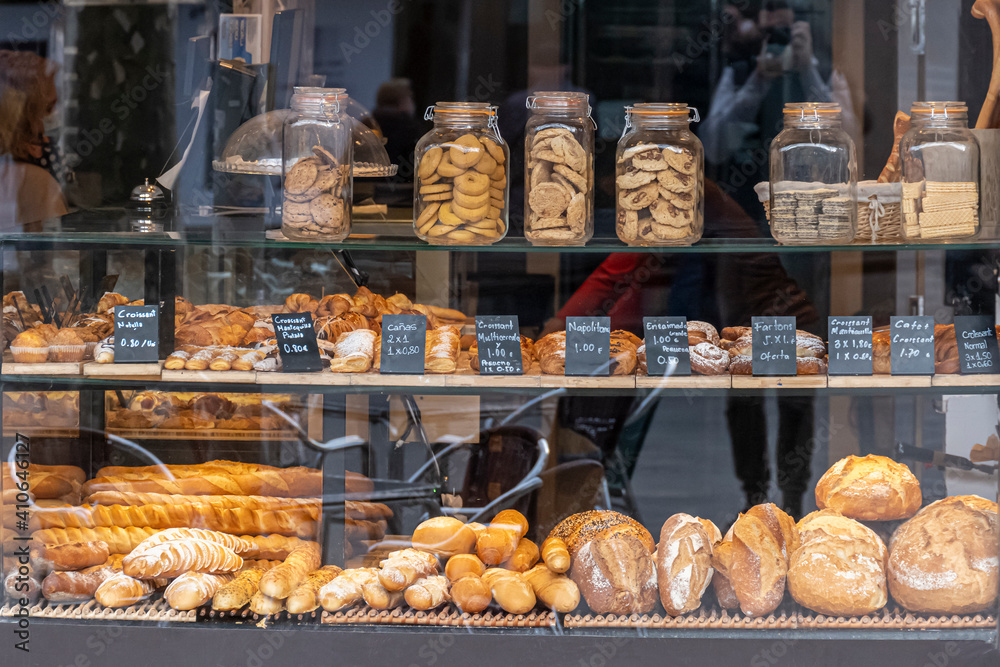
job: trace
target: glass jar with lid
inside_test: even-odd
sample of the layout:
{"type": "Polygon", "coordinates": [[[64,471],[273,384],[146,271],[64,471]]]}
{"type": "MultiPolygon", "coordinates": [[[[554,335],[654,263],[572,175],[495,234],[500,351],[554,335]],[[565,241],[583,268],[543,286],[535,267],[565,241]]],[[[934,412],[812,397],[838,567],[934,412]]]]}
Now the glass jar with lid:
{"type": "Polygon", "coordinates": [[[857,174],[855,144],[842,126],[841,107],[834,103],[788,103],[783,108],[784,128],[772,142],[770,149],[770,222],[772,234],[779,243],[798,245],[818,245],[850,243],[854,238],[857,221],[857,174]]]}
{"type": "Polygon", "coordinates": [[[616,149],[616,228],[619,238],[630,246],[680,246],[693,244],[701,238],[703,227],[703,170],[704,152],[701,142],[689,129],[689,122],[700,120],[697,110],[682,104],[641,103],[626,108],[625,129],[616,149]]]}
{"type": "Polygon", "coordinates": [[[419,238],[433,244],[485,245],[494,243],[505,236],[508,228],[508,199],[507,162],[510,154],[497,129],[497,108],[485,103],[457,102],[439,102],[425,111],[425,119],[433,121],[434,127],[418,141],[415,149],[414,192],[414,229],[419,238]]]}
{"type": "Polygon", "coordinates": [[[525,237],[534,245],[568,246],[585,244],[593,235],[594,194],[593,190],[594,138],[595,124],[590,116],[589,95],[577,92],[537,92],[527,98],[526,105],[531,111],[525,130],[525,237]]]}
{"type": "Polygon", "coordinates": [[[979,230],[979,180],[980,148],[977,140],[969,128],[966,103],[947,101],[943,102],[915,102],[911,109],[911,127],[900,140],[899,153],[902,164],[902,197],[903,233],[907,240],[936,242],[975,236],[979,230]]]}
{"type": "Polygon", "coordinates": [[[282,233],[291,240],[339,241],[350,235],[351,223],[352,178],[351,170],[353,145],[351,126],[341,109],[342,104],[346,104],[347,95],[344,89],[295,87],[291,100],[291,113],[283,124],[282,172],[283,182],[282,211],[282,233]]]}

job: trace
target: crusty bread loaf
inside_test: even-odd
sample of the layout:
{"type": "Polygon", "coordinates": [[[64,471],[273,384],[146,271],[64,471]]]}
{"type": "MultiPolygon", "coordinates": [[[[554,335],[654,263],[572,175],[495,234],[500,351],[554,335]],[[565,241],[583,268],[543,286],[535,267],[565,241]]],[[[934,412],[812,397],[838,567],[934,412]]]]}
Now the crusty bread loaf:
{"type": "Polygon", "coordinates": [[[415,529],[411,541],[413,548],[445,557],[452,556],[456,554],[466,554],[473,551],[476,539],[475,533],[461,521],[455,518],[442,516],[428,519],[419,524],[415,529]]]}
{"type": "Polygon", "coordinates": [[[599,614],[611,613],[618,614],[646,613],[652,610],[658,598],[656,567],[647,544],[630,531],[621,531],[606,537],[588,540],[573,555],[570,576],[577,585],[591,610],[599,614]]]}
{"type": "Polygon", "coordinates": [[[163,542],[143,549],[128,556],[123,560],[123,570],[128,576],[140,579],[150,579],[162,577],[175,577],[185,572],[192,571],[214,573],[235,572],[243,566],[243,560],[231,550],[216,542],[201,539],[183,538],[163,542]]]}
{"type": "Polygon", "coordinates": [[[905,465],[883,456],[871,455],[860,457],[851,455],[835,463],[817,482],[815,492],[817,506],[821,509],[835,509],[846,517],[862,520],[896,520],[911,517],[920,507],[922,500],[919,482],[905,465]]]}
{"type": "Polygon", "coordinates": [[[660,599],[668,615],[676,616],[693,611],[700,606],[702,597],[712,579],[712,541],[703,524],[696,518],[684,513],[678,513],[667,519],[661,530],[657,551],[657,574],[660,599]]]}
{"type": "Polygon", "coordinates": [[[997,599],[998,579],[998,523],[997,504],[976,496],[952,496],[928,505],[895,531],[890,542],[888,577],[889,590],[896,601],[911,611],[938,614],[970,614],[993,607],[997,599]]]}
{"type": "MultiPolygon", "coordinates": [[[[801,545],[820,537],[836,536],[859,540],[864,540],[884,544],[879,536],[875,531],[856,520],[844,516],[835,510],[829,509],[824,509],[812,512],[801,519],[796,525],[801,545]]],[[[887,563],[888,552],[883,547],[882,556],[883,564],[887,563]]]]}
{"type": "Polygon", "coordinates": [[[288,597],[299,584],[306,579],[309,573],[320,567],[320,549],[318,544],[314,542],[307,542],[295,548],[281,564],[267,571],[260,581],[259,588],[261,593],[269,597],[282,600],[288,597]]]}
{"type": "Polygon", "coordinates": [[[655,550],[655,542],[647,529],[633,519],[617,512],[605,510],[592,510],[571,515],[562,521],[550,532],[549,537],[558,537],[564,541],[571,557],[590,540],[625,534],[634,535],[646,548],[649,554],[655,550]]]}
{"type": "Polygon", "coordinates": [[[437,557],[433,554],[410,548],[391,552],[388,557],[380,562],[379,583],[389,591],[402,591],[422,577],[438,574],[439,564],[437,557]]]}
{"type": "Polygon", "coordinates": [[[713,548],[712,566],[715,571],[712,578],[713,589],[720,606],[726,609],[735,609],[739,607],[739,601],[730,581],[734,547],[730,534],[729,539],[725,539],[713,548]]]}
{"type": "Polygon", "coordinates": [[[319,590],[341,572],[341,568],[335,565],[327,565],[309,574],[306,579],[295,588],[286,600],[286,610],[292,614],[301,614],[310,612],[319,607],[319,590]]]}
{"type": "Polygon", "coordinates": [[[358,603],[363,599],[363,585],[370,581],[377,581],[378,569],[374,568],[357,568],[344,570],[321,588],[319,592],[320,603],[324,610],[333,612],[358,603]]]}
{"type": "Polygon", "coordinates": [[[404,591],[404,599],[409,606],[417,610],[429,610],[439,606],[450,599],[448,580],[442,575],[431,575],[417,580],[404,591]]]}
{"type": "Polygon", "coordinates": [[[733,525],[733,555],[729,579],[740,604],[741,611],[750,616],[765,616],[779,605],[783,597],[789,556],[798,546],[797,530],[791,517],[772,504],[754,506],[733,525]]]}
{"type": "Polygon", "coordinates": [[[129,555],[135,556],[149,548],[168,541],[182,539],[198,539],[217,543],[229,549],[241,557],[254,558],[260,557],[258,548],[254,542],[245,538],[221,532],[202,529],[181,527],[162,530],[148,537],[136,546],[129,555]]]}
{"type": "Polygon", "coordinates": [[[869,538],[861,539],[839,535],[814,535],[792,554],[787,573],[787,590],[798,603],[819,613],[835,616],[858,616],[872,613],[883,607],[887,601],[885,569],[885,547],[881,540],[872,532],[869,538]]]}
{"type": "Polygon", "coordinates": [[[480,559],[487,565],[498,565],[512,556],[518,545],[519,541],[527,531],[528,523],[524,516],[516,510],[507,509],[497,514],[486,529],[478,537],[476,543],[476,552],[480,559]]]}
{"type": "Polygon", "coordinates": [[[42,556],[51,566],[52,570],[74,571],[93,566],[104,564],[110,555],[107,543],[100,541],[91,541],[56,545],[42,545],[42,556]]]}
{"type": "Polygon", "coordinates": [[[579,606],[580,598],[580,590],[576,583],[569,577],[564,574],[554,572],[544,564],[538,564],[527,571],[522,575],[532,588],[538,601],[543,605],[559,613],[568,613],[574,610],[579,606]]]}
{"type": "Polygon", "coordinates": [[[85,569],[81,571],[55,571],[48,574],[41,583],[41,591],[45,598],[52,602],[85,602],[94,598],[97,588],[108,578],[118,571],[110,566],[101,565],[85,569]]]}
{"type": "Polygon", "coordinates": [[[215,574],[199,572],[185,572],[171,582],[164,592],[164,598],[173,609],[180,610],[190,610],[207,604],[221,587],[234,579],[236,573],[225,573],[215,574]]]}

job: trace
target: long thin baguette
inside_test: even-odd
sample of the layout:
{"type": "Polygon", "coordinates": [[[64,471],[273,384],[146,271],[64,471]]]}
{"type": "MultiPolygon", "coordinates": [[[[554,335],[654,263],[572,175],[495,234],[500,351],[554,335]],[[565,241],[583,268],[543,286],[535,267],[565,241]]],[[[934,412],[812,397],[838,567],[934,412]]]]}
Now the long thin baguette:
{"type": "Polygon", "coordinates": [[[289,613],[296,614],[308,613],[319,607],[319,590],[341,572],[341,568],[334,565],[327,565],[309,574],[306,580],[299,584],[286,600],[286,608],[289,613]]]}
{"type": "Polygon", "coordinates": [[[74,506],[58,508],[36,509],[30,518],[40,529],[55,528],[92,528],[102,526],[141,526],[163,529],[179,527],[196,527],[236,534],[276,534],[315,537],[319,519],[319,508],[297,508],[279,511],[238,509],[224,509],[209,505],[185,504],[119,506],[118,505],[74,506]]]}
{"type": "Polygon", "coordinates": [[[257,558],[262,559],[284,561],[296,548],[313,542],[294,537],[287,537],[278,535],[264,536],[256,536],[244,535],[240,537],[253,543],[257,548],[257,558]]]}
{"type": "Polygon", "coordinates": [[[84,483],[83,494],[88,495],[101,491],[119,491],[150,492],[191,495],[216,495],[220,494],[277,496],[282,497],[299,497],[318,496],[322,491],[322,478],[320,472],[309,469],[300,468],[281,471],[263,471],[241,474],[216,473],[201,476],[197,473],[171,480],[164,478],[128,475],[96,478],[84,483]]]}
{"type": "Polygon", "coordinates": [[[46,545],[59,545],[84,542],[100,541],[107,543],[110,554],[128,554],[141,542],[158,532],[156,529],[145,527],[116,527],[78,528],[56,528],[33,531],[32,540],[38,543],[46,545]]]}
{"type": "Polygon", "coordinates": [[[308,573],[319,568],[320,564],[320,552],[319,545],[314,542],[308,542],[298,547],[292,551],[282,564],[268,571],[260,581],[260,592],[269,597],[282,600],[288,597],[296,587],[307,577],[308,573]]]}
{"type": "Polygon", "coordinates": [[[185,572],[192,571],[215,573],[232,572],[240,569],[244,561],[232,551],[218,543],[199,539],[178,539],[164,542],[145,549],[136,555],[127,556],[123,562],[123,571],[129,576],[142,579],[150,579],[160,577],[175,577],[185,572]]]}
{"type": "MultiPolygon", "coordinates": [[[[289,498],[262,496],[216,495],[177,495],[157,493],[141,493],[118,491],[104,491],[95,493],[85,498],[85,504],[104,505],[208,505],[223,509],[244,509],[270,511],[305,509],[318,513],[321,505],[320,498],[289,498]]],[[[386,504],[355,501],[346,501],[345,506],[346,518],[370,520],[390,519],[394,514],[386,504]]]]}
{"type": "Polygon", "coordinates": [[[259,582],[266,569],[255,567],[241,572],[231,581],[220,587],[215,593],[212,600],[212,609],[223,611],[239,609],[248,604],[259,589],[259,582]]]}

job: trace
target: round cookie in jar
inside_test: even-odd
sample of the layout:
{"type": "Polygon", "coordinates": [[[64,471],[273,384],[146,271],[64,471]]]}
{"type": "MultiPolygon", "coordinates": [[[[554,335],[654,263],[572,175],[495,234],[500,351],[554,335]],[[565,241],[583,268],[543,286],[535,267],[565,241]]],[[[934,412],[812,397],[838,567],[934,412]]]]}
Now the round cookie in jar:
{"type": "Polygon", "coordinates": [[[414,230],[418,237],[431,244],[452,245],[489,245],[505,237],[508,227],[508,199],[509,185],[507,177],[509,150],[497,131],[496,118],[497,108],[484,103],[440,102],[426,110],[425,119],[434,121],[434,128],[420,139],[415,149],[414,230]]]}
{"type": "Polygon", "coordinates": [[[700,120],[697,111],[684,104],[643,103],[626,108],[625,131],[616,149],[616,231],[621,240],[631,246],[684,246],[693,244],[701,238],[703,229],[703,148],[701,142],[689,129],[689,122],[700,120]]]}
{"type": "Polygon", "coordinates": [[[344,89],[295,87],[291,101],[291,113],[284,125],[282,172],[283,179],[282,202],[282,232],[287,238],[295,240],[339,241],[347,237],[351,232],[352,166],[353,144],[350,124],[340,108],[346,105],[347,95],[344,89]]]}
{"type": "Polygon", "coordinates": [[[592,237],[594,204],[593,181],[594,149],[594,123],[590,115],[588,95],[576,92],[537,92],[527,98],[526,105],[531,111],[525,130],[525,237],[534,245],[562,246],[583,245],[592,237]]]}

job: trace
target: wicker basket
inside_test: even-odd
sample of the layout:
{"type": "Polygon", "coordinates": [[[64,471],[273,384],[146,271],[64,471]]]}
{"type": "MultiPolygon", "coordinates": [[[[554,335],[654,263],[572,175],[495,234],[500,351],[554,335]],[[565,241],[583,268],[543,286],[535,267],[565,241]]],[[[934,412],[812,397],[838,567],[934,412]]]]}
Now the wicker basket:
{"type": "MultiPolygon", "coordinates": [[[[858,213],[856,234],[853,243],[866,245],[873,244],[896,244],[905,242],[902,236],[901,192],[900,183],[878,183],[874,181],[858,182],[857,199],[858,213]]],[[[770,196],[769,183],[763,182],[755,185],[755,191],[764,208],[768,220],[770,223],[770,196]]]]}

